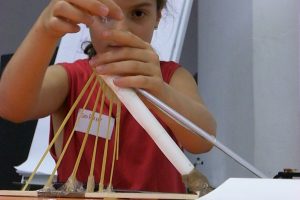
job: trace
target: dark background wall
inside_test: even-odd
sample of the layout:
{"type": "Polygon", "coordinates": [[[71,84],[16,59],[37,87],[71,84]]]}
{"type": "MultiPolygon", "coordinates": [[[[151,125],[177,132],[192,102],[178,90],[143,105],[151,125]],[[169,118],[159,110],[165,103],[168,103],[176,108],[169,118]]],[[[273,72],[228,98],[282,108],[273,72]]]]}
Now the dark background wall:
{"type": "MultiPolygon", "coordinates": [[[[26,160],[30,147],[36,124],[36,121],[32,121],[19,124],[16,124],[0,118],[0,185],[0,189],[19,189],[21,178],[15,171],[14,167],[20,164],[26,160]]],[[[0,1],[0,55],[2,56],[0,72],[2,71],[9,57],[3,55],[13,53],[27,33],[37,17],[43,8],[49,1],[45,0],[40,1],[32,0],[28,0],[24,1],[20,0],[11,0],[7,1],[0,1]]]]}
{"type": "Polygon", "coordinates": [[[18,46],[27,33],[37,17],[45,6],[48,4],[49,0],[28,0],[24,1],[20,0],[11,0],[7,1],[0,1],[0,56],[6,53],[10,53],[15,51],[18,46]]]}

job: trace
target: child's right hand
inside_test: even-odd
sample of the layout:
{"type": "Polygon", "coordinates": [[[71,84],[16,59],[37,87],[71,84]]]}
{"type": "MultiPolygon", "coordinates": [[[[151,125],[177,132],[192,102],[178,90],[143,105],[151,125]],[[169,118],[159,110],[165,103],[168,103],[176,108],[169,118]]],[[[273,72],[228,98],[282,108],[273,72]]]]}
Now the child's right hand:
{"type": "Polygon", "coordinates": [[[119,6],[112,0],[52,0],[39,17],[38,22],[46,33],[50,36],[58,39],[67,33],[74,33],[80,31],[79,23],[83,23],[89,26],[93,21],[93,16],[108,16],[114,19],[119,20],[123,18],[123,13],[119,6]]]}

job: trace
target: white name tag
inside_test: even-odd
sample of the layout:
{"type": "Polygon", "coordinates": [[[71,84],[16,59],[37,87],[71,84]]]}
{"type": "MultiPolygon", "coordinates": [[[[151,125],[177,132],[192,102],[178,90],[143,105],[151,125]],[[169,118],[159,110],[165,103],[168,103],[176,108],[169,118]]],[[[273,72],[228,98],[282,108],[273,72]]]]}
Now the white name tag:
{"type": "MultiPolygon", "coordinates": [[[[112,135],[115,119],[112,117],[111,116],[110,123],[109,125],[109,117],[105,115],[102,114],[101,119],[98,118],[100,118],[99,113],[95,113],[94,117],[92,120],[92,124],[90,129],[89,134],[97,136],[98,127],[99,119],[100,121],[100,126],[98,136],[102,138],[106,139],[107,136],[110,141],[112,135]],[[109,131],[108,129],[109,127],[109,131]]],[[[92,111],[88,110],[83,110],[83,114],[82,112],[81,114],[82,110],[81,108],[78,112],[78,117],[80,117],[80,118],[75,128],[75,131],[77,131],[85,133],[89,130],[88,129],[92,116],[92,111]]]]}

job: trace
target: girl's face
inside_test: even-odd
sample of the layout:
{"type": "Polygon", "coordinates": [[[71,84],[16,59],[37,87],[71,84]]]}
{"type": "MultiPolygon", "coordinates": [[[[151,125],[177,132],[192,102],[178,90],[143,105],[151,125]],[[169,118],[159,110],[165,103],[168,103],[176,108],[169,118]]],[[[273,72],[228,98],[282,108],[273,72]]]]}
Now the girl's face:
{"type": "Polygon", "coordinates": [[[132,33],[150,44],[152,38],[153,32],[156,26],[158,25],[161,15],[160,11],[157,10],[157,0],[113,0],[123,10],[124,18],[123,20],[119,21],[108,19],[107,21],[100,17],[95,17],[94,23],[89,27],[92,41],[94,47],[97,53],[101,53],[109,51],[109,49],[119,45],[108,41],[104,41],[100,38],[100,34],[104,31],[114,29],[114,30],[127,31],[132,33]]]}

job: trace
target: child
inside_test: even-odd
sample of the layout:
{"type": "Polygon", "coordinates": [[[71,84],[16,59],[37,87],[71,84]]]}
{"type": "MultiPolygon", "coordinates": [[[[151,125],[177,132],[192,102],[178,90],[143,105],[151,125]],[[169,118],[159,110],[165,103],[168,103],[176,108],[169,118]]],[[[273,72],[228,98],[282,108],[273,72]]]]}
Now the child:
{"type": "MultiPolygon", "coordinates": [[[[155,96],[211,134],[215,134],[215,121],[204,105],[199,95],[197,86],[192,76],[183,68],[173,62],[161,62],[150,44],[153,32],[158,25],[162,10],[166,4],[165,0],[52,0],[41,14],[7,66],[0,83],[0,116],[15,122],[19,122],[43,117],[51,113],[51,138],[56,131],[69,110],[84,84],[90,76],[93,68],[100,74],[111,75],[119,75],[120,77],[114,80],[114,84],[120,87],[141,88],[155,96]],[[59,39],[67,33],[73,33],[79,31],[78,23],[84,23],[89,27],[92,41],[90,60],[79,60],[74,63],[64,63],[47,67],[59,39]],[[115,21],[111,30],[104,30],[101,19],[106,16],[115,21]]],[[[180,175],[162,153],[144,130],[137,123],[124,107],[122,107],[120,138],[120,157],[115,166],[113,184],[114,188],[123,189],[166,192],[181,192],[185,191],[180,175]]],[[[200,153],[209,151],[212,146],[202,138],[192,133],[180,125],[145,100],[146,104],[160,121],[174,140],[183,148],[193,153],[200,153]]],[[[82,142],[83,134],[78,130],[58,170],[58,180],[64,183],[71,173],[82,142]]],[[[86,183],[91,162],[91,154],[95,138],[88,140],[87,146],[77,174],[77,180],[86,183]]],[[[84,103],[80,103],[65,128],[64,133],[56,143],[52,153],[55,159],[59,156],[74,124],[77,113],[84,103]]],[[[103,152],[100,149],[97,153],[97,162],[95,168],[96,181],[99,180],[103,152]]],[[[108,104],[104,109],[104,114],[108,115],[108,104]]],[[[92,110],[93,103],[89,103],[87,110],[92,110]]],[[[104,139],[100,139],[99,146],[104,146],[104,139]]],[[[114,108],[113,116],[117,115],[114,108]]],[[[96,93],[91,98],[95,99],[96,93]]],[[[110,144],[109,149],[114,145],[110,144]]],[[[109,164],[106,169],[110,169],[109,164]]]]}

